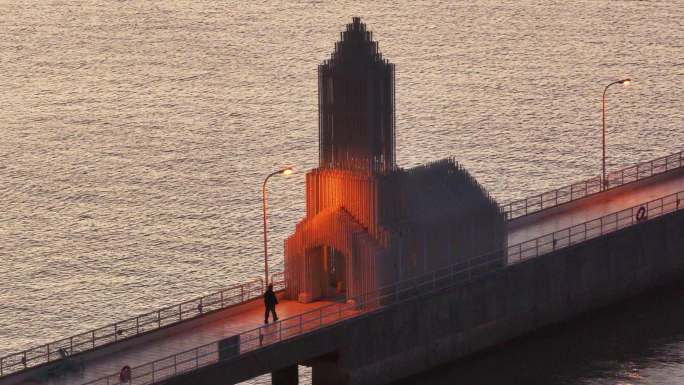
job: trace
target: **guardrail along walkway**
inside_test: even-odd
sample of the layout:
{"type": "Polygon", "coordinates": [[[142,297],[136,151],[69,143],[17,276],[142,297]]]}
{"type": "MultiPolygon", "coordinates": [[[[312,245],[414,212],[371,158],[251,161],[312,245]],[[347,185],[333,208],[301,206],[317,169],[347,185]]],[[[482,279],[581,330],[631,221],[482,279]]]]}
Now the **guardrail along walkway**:
{"type": "Polygon", "coordinates": [[[508,236],[508,244],[513,245],[522,243],[531,239],[598,218],[608,214],[627,209],[640,203],[649,201],[684,190],[684,173],[676,173],[655,182],[646,184],[637,188],[617,194],[615,190],[603,199],[600,193],[589,201],[545,217],[538,218],[528,223],[522,223],[508,222],[509,229],[508,236]]]}
{"type": "MultiPolygon", "coordinates": [[[[535,257],[589,240],[684,208],[684,190],[654,200],[643,202],[626,209],[565,229],[485,255],[471,258],[466,261],[390,285],[373,292],[361,295],[346,303],[332,303],[283,319],[272,325],[262,326],[240,333],[232,346],[223,346],[220,353],[218,340],[132,367],[132,384],[141,385],[152,384],[160,380],[176,376],[203,366],[214,364],[223,356],[235,359],[241,355],[325,327],[386,306],[391,306],[426,293],[465,283],[513,264],[520,263],[535,257]],[[502,267],[496,256],[506,255],[508,263],[502,267]]],[[[118,373],[114,371],[107,376],[88,382],[83,385],[110,385],[121,384],[118,373]]]]}
{"type": "MultiPolygon", "coordinates": [[[[501,205],[502,211],[506,214],[506,218],[510,220],[518,218],[595,194],[601,192],[601,178],[599,176],[582,181],[520,200],[501,205]]],[[[610,189],[684,167],[684,151],[637,164],[620,170],[608,173],[606,189],[610,189]]]]}

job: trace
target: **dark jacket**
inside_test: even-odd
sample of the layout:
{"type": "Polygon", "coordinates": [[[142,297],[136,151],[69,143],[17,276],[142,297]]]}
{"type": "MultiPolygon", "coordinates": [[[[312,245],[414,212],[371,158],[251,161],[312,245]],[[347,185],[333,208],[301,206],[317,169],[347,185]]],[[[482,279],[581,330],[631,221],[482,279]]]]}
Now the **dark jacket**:
{"type": "Polygon", "coordinates": [[[270,308],[275,306],[278,302],[277,298],[273,290],[268,290],[264,293],[263,298],[264,296],[264,302],[265,306],[270,308]]]}

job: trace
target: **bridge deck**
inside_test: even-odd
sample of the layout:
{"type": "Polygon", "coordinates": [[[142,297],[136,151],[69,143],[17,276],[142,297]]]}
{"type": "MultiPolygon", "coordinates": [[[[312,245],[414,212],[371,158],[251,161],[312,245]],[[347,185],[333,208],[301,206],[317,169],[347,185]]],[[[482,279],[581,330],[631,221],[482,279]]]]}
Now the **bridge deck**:
{"type": "MultiPolygon", "coordinates": [[[[142,342],[112,353],[104,354],[99,358],[89,359],[80,371],[68,373],[56,378],[41,378],[39,373],[34,380],[22,383],[46,385],[67,385],[80,384],[116,373],[125,365],[135,366],[162,358],[258,327],[263,323],[263,306],[254,306],[242,311],[237,311],[209,323],[193,328],[173,326],[181,330],[150,342],[142,342]]],[[[509,222],[509,230],[508,243],[512,245],[557,231],[667,195],[684,190],[684,172],[672,172],[647,181],[643,180],[634,184],[589,197],[558,207],[533,214],[509,222]]],[[[283,300],[278,308],[279,316],[285,318],[324,306],[330,303],[323,301],[306,304],[283,300]]],[[[0,385],[8,383],[0,379],[0,385]]],[[[34,374],[41,370],[32,370],[34,374]]]]}
{"type": "MultiPolygon", "coordinates": [[[[119,371],[125,364],[134,367],[140,364],[156,360],[206,344],[255,328],[263,324],[264,310],[262,306],[254,306],[248,309],[191,329],[187,329],[155,340],[151,343],[141,343],[95,359],[89,360],[79,372],[67,372],[59,377],[47,378],[34,378],[24,384],[57,385],[73,385],[85,383],[119,371]]],[[[328,301],[320,301],[304,304],[293,301],[281,300],[277,308],[278,316],[284,318],[305,312],[332,303],[328,301]]],[[[4,382],[0,380],[0,384],[4,382]]]]}
{"type": "Polygon", "coordinates": [[[644,180],[625,186],[576,201],[556,208],[538,212],[527,217],[519,218],[509,222],[508,245],[515,245],[533,239],[616,212],[671,194],[684,190],[684,172],[672,172],[649,180],[644,180]]]}

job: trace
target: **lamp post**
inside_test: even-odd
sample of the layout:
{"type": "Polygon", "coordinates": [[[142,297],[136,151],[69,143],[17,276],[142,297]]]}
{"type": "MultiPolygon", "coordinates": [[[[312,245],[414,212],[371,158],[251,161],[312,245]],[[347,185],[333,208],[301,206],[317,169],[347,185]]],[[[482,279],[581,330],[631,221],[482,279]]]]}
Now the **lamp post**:
{"type": "Polygon", "coordinates": [[[631,83],[631,79],[627,78],[629,79],[625,79],[613,82],[607,85],[604,90],[602,100],[602,190],[606,190],[608,183],[606,179],[606,169],[605,164],[606,154],[606,130],[605,107],[606,93],[609,87],[613,85],[618,84],[628,85],[631,83]]]}
{"type": "Polygon", "coordinates": [[[292,167],[287,167],[280,170],[274,172],[268,175],[265,179],[262,185],[262,196],[263,218],[263,225],[264,247],[264,257],[265,279],[265,285],[267,286],[269,282],[268,257],[268,251],[267,222],[267,199],[266,184],[270,177],[279,174],[288,175],[292,174],[293,170],[292,167]]]}

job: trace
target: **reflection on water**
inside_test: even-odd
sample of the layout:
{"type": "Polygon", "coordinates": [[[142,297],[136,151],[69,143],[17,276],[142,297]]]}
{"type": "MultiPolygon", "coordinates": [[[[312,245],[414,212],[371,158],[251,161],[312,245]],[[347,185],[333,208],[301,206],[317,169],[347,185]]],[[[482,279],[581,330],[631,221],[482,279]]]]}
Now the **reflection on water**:
{"type": "Polygon", "coordinates": [[[684,381],[684,284],[654,291],[601,310],[596,311],[564,324],[549,327],[539,332],[518,339],[475,356],[399,382],[393,385],[423,384],[428,385],[549,385],[556,384],[571,385],[590,384],[595,385],[640,384],[681,385],[684,381]]]}

